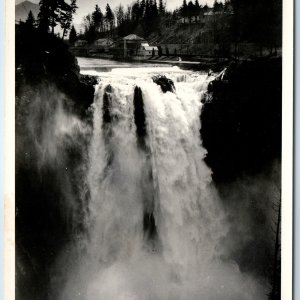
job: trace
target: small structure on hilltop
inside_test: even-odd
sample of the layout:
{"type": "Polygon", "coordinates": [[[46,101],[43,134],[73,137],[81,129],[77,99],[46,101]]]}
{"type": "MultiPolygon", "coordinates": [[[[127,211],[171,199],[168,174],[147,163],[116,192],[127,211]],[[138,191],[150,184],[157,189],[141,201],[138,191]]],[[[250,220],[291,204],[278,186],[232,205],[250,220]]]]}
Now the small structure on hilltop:
{"type": "Polygon", "coordinates": [[[88,55],[88,41],[81,39],[79,40],[77,40],[71,48],[70,48],[72,52],[75,56],[84,56],[88,55]]]}
{"type": "Polygon", "coordinates": [[[77,40],[74,45],[76,48],[84,47],[88,45],[88,42],[85,40],[77,40]]]}
{"type": "Polygon", "coordinates": [[[93,50],[100,53],[108,53],[113,45],[113,41],[111,39],[107,38],[100,38],[95,41],[92,47],[92,51],[93,50]]]}
{"type": "Polygon", "coordinates": [[[129,56],[133,56],[138,54],[139,49],[141,48],[141,44],[146,42],[145,39],[134,34],[130,34],[122,39],[123,47],[123,53],[125,58],[129,56]]]}
{"type": "Polygon", "coordinates": [[[157,56],[159,51],[157,46],[152,46],[143,38],[135,34],[131,34],[129,35],[124,37],[118,40],[113,49],[115,57],[122,58],[127,58],[131,59],[140,60],[148,58],[152,56],[157,56]]]}
{"type": "Polygon", "coordinates": [[[139,50],[138,51],[137,55],[139,56],[143,56],[145,58],[149,58],[151,56],[157,56],[158,54],[158,47],[156,46],[151,46],[147,43],[142,43],[139,50]]]}

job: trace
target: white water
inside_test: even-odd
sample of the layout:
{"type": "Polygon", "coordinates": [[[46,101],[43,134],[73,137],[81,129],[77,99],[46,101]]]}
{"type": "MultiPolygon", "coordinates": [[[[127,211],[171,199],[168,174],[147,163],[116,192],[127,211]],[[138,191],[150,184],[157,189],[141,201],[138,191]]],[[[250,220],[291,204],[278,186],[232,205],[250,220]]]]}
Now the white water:
{"type": "Polygon", "coordinates": [[[175,68],[132,68],[114,69],[108,73],[91,72],[101,78],[97,89],[93,106],[93,132],[88,153],[89,161],[86,179],[90,192],[90,198],[88,206],[87,229],[86,237],[78,241],[75,263],[69,271],[65,285],[61,292],[60,299],[107,300],[194,300],[227,300],[266,299],[265,292],[261,285],[248,275],[241,273],[235,263],[222,259],[223,250],[221,240],[227,233],[226,219],[211,181],[211,171],[204,162],[206,151],[201,144],[200,131],[201,96],[206,90],[210,78],[205,74],[185,71],[175,68]],[[148,154],[138,148],[135,125],[133,99],[135,86],[141,87],[146,115],[147,141],[150,150],[148,154]],[[154,213],[157,229],[157,236],[155,242],[148,240],[143,231],[143,211],[152,194],[154,201],[154,213]],[[102,123],[102,110],[104,90],[108,85],[112,86],[111,98],[113,121],[109,125],[112,134],[107,136],[102,123]],[[162,73],[174,81],[176,89],[175,93],[168,92],[163,94],[159,86],[152,82],[151,76],[162,73]],[[153,182],[146,174],[153,173],[153,182]]]}

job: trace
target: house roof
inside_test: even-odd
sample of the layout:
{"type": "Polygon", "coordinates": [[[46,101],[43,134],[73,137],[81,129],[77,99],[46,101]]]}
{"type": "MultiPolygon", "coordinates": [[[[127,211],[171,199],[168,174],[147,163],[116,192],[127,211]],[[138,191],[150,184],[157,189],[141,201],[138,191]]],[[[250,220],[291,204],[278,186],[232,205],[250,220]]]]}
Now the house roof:
{"type": "Polygon", "coordinates": [[[100,43],[101,42],[106,42],[109,40],[105,38],[99,38],[101,39],[98,39],[95,41],[100,43]]]}
{"type": "Polygon", "coordinates": [[[102,38],[98,39],[94,42],[99,45],[99,44],[104,45],[109,45],[113,43],[112,40],[105,38],[102,38]]]}
{"type": "Polygon", "coordinates": [[[158,51],[158,47],[156,46],[144,46],[144,49],[148,51],[152,51],[154,49],[156,51],[158,51]]]}
{"type": "Polygon", "coordinates": [[[143,38],[142,38],[134,34],[131,34],[123,38],[123,40],[133,40],[142,41],[145,39],[143,38]]]}
{"type": "Polygon", "coordinates": [[[220,11],[214,12],[215,11],[211,11],[204,13],[204,16],[207,16],[220,15],[224,13],[220,11]]]}

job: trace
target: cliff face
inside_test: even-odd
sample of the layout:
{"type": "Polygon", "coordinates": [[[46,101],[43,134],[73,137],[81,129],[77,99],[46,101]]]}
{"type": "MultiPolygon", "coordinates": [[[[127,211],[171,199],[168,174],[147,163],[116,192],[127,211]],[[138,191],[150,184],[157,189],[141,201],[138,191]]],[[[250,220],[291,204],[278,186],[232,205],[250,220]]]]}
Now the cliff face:
{"type": "Polygon", "coordinates": [[[276,159],[280,160],[281,154],[281,117],[282,91],[281,58],[232,64],[222,77],[210,83],[201,116],[202,125],[201,132],[204,147],[208,150],[206,161],[213,171],[213,179],[217,182],[230,182],[244,175],[254,175],[264,171],[276,159]]]}
{"type": "Polygon", "coordinates": [[[282,90],[281,59],[267,59],[263,60],[231,64],[223,76],[210,83],[204,104],[201,119],[202,124],[201,133],[203,144],[208,152],[205,160],[212,170],[215,183],[226,213],[229,230],[222,242],[229,250],[224,255],[237,263],[241,271],[246,271],[251,273],[265,281],[269,281],[271,288],[280,294],[280,255],[274,258],[275,248],[274,222],[278,217],[278,211],[281,201],[280,189],[281,171],[281,140],[282,90]],[[276,271],[274,274],[274,262],[276,271]]]}
{"type": "Polygon", "coordinates": [[[68,46],[61,40],[49,34],[40,32],[23,24],[16,27],[16,151],[15,155],[16,163],[16,290],[17,298],[24,299],[49,299],[48,291],[50,283],[49,267],[54,265],[58,254],[73,238],[70,218],[75,218],[80,224],[82,220],[77,178],[81,178],[82,171],[79,167],[85,158],[81,153],[87,153],[86,146],[86,141],[88,134],[85,129],[85,122],[88,109],[93,102],[96,79],[92,77],[80,75],[76,58],[68,50],[68,46]],[[68,202],[77,207],[78,215],[66,217],[69,208],[62,205],[67,196],[62,191],[72,192],[73,197],[68,202]],[[50,158],[51,163],[45,163],[50,158]]]}
{"type": "Polygon", "coordinates": [[[39,12],[39,4],[34,3],[30,1],[17,1],[21,3],[16,4],[15,9],[15,19],[18,23],[20,20],[25,22],[28,16],[28,14],[31,10],[35,19],[37,19],[39,12]]]}
{"type": "Polygon", "coordinates": [[[69,52],[68,45],[60,39],[52,35],[40,31],[25,24],[16,25],[16,95],[21,97],[25,87],[30,86],[37,90],[39,85],[54,85],[75,103],[74,108],[78,114],[84,115],[87,108],[93,103],[94,93],[94,86],[97,82],[96,79],[90,76],[84,76],[79,73],[79,67],[76,58],[69,52]]]}

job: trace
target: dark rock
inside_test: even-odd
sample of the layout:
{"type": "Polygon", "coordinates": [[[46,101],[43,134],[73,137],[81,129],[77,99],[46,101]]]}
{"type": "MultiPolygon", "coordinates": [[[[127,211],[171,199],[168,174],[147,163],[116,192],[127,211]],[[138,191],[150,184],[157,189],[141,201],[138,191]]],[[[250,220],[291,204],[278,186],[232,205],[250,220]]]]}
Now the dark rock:
{"type": "Polygon", "coordinates": [[[21,92],[24,85],[37,86],[43,83],[54,84],[74,102],[74,110],[81,115],[85,115],[86,110],[93,102],[95,89],[94,86],[97,82],[96,78],[92,76],[84,76],[79,73],[80,69],[76,59],[73,54],[69,51],[68,45],[64,41],[49,33],[42,32],[37,29],[28,27],[22,24],[16,26],[16,92],[17,96],[21,92]]]}
{"type": "Polygon", "coordinates": [[[144,233],[150,241],[151,240],[155,240],[157,237],[157,228],[155,218],[153,214],[153,210],[152,212],[144,212],[143,221],[143,229],[144,233]]]}
{"type": "MultiPolygon", "coordinates": [[[[81,171],[78,167],[84,159],[83,155],[87,152],[85,140],[81,142],[67,144],[65,148],[59,150],[63,163],[59,159],[52,165],[40,167],[37,143],[41,138],[41,131],[49,126],[46,121],[52,111],[48,109],[57,105],[57,97],[61,97],[60,101],[67,112],[74,112],[83,117],[94,98],[94,86],[97,82],[94,77],[80,75],[76,58],[68,50],[68,46],[60,39],[50,34],[40,32],[36,29],[20,25],[16,26],[16,191],[16,294],[18,299],[49,299],[49,294],[51,279],[49,272],[61,252],[70,242],[74,236],[74,227],[79,234],[83,228],[83,205],[81,199],[78,180],[82,181],[81,171]],[[70,220],[66,215],[66,202],[77,208],[74,217],[76,221],[76,226],[70,226],[70,220]],[[31,134],[27,124],[35,122],[34,135],[31,134]],[[33,107],[32,103],[40,99],[39,105],[33,107]],[[80,144],[83,148],[79,149],[80,144]]],[[[80,135],[73,140],[77,141],[84,137],[80,135]]]]}
{"type": "Polygon", "coordinates": [[[137,86],[136,85],[134,92],[134,119],[135,121],[137,138],[139,146],[143,149],[145,149],[146,143],[145,144],[145,139],[147,135],[146,124],[146,117],[144,109],[144,103],[141,89],[137,86]]]}
{"type": "Polygon", "coordinates": [[[160,86],[163,93],[170,92],[174,92],[175,88],[175,86],[172,80],[167,78],[167,77],[163,75],[153,76],[152,78],[155,83],[160,86]]]}
{"type": "Polygon", "coordinates": [[[280,162],[281,152],[281,110],[282,74],[281,59],[268,59],[232,64],[222,77],[210,83],[206,100],[202,110],[201,119],[202,124],[201,133],[203,145],[208,151],[206,161],[213,171],[213,177],[216,182],[229,182],[243,175],[253,175],[263,171],[277,158],[280,162]]]}
{"type": "Polygon", "coordinates": [[[110,84],[105,87],[105,92],[108,93],[112,93],[113,91],[113,89],[111,85],[110,84]]]}
{"type": "Polygon", "coordinates": [[[103,126],[106,127],[106,125],[111,123],[112,122],[111,109],[111,98],[110,93],[112,90],[111,86],[109,84],[105,89],[105,91],[103,97],[102,114],[103,112],[103,126]]]}

